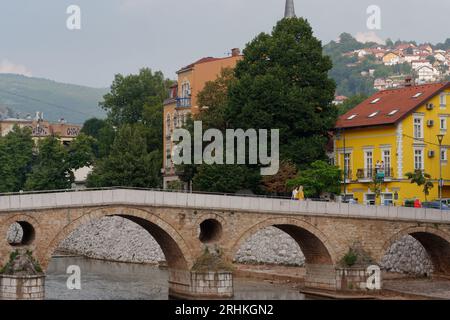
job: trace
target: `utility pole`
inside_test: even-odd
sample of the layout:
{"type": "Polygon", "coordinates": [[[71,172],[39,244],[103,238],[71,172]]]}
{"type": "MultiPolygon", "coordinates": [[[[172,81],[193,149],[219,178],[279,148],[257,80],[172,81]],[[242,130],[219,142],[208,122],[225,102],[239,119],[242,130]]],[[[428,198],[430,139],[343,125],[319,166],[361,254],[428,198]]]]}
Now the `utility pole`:
{"type": "Polygon", "coordinates": [[[443,186],[442,175],[442,144],[444,136],[443,134],[438,134],[437,136],[439,144],[439,197],[440,209],[442,212],[442,190],[443,186]]]}

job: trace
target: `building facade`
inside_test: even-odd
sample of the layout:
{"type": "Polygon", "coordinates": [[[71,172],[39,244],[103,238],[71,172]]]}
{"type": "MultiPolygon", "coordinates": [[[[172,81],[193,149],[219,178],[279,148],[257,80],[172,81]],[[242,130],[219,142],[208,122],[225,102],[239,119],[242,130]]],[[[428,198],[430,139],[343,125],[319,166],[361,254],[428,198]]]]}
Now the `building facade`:
{"type": "Polygon", "coordinates": [[[450,147],[450,138],[448,134],[448,123],[450,119],[450,82],[421,85],[382,91],[377,93],[339,118],[336,126],[334,142],[334,161],[343,171],[342,193],[348,198],[353,198],[364,204],[402,205],[407,199],[416,199],[432,201],[439,199],[439,178],[442,171],[443,184],[442,193],[444,198],[450,198],[450,166],[448,162],[448,155],[450,147]],[[426,199],[423,189],[406,178],[406,173],[421,170],[429,174],[434,185],[426,199]],[[444,136],[440,146],[438,135],[444,136]]]}
{"type": "Polygon", "coordinates": [[[79,135],[82,125],[70,124],[62,120],[56,123],[52,123],[44,119],[43,118],[41,113],[37,112],[35,118],[24,119],[12,118],[8,118],[0,121],[0,136],[6,136],[16,125],[22,128],[29,128],[31,131],[33,140],[37,140],[43,138],[54,135],[58,137],[63,144],[68,144],[79,135]]]}
{"type": "Polygon", "coordinates": [[[177,72],[178,78],[176,84],[170,88],[169,97],[164,103],[163,128],[163,166],[162,170],[163,176],[163,188],[174,188],[178,184],[177,188],[180,187],[179,179],[175,171],[175,167],[172,160],[172,150],[174,146],[173,139],[173,130],[182,127],[190,115],[194,115],[200,112],[202,106],[199,106],[197,96],[199,92],[203,89],[208,81],[214,81],[220,74],[222,69],[235,67],[237,62],[242,58],[239,49],[232,49],[232,56],[221,58],[215,58],[211,57],[203,58],[181,69],[177,72]]]}

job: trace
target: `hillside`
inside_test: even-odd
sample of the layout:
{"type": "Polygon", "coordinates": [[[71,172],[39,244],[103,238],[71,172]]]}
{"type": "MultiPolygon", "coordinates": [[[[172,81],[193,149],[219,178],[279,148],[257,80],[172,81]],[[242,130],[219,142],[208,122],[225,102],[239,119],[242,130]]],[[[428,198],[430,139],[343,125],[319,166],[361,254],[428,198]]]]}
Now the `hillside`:
{"type": "Polygon", "coordinates": [[[0,109],[4,111],[0,113],[4,116],[8,115],[19,116],[23,118],[29,114],[33,117],[37,111],[43,112],[45,119],[56,121],[62,118],[71,123],[82,123],[86,120],[93,117],[105,117],[104,111],[98,106],[98,102],[102,100],[103,96],[109,89],[101,89],[61,83],[45,79],[27,77],[19,75],[7,74],[0,74],[0,109]]]}
{"type": "Polygon", "coordinates": [[[417,83],[444,81],[450,79],[450,38],[443,43],[435,44],[418,44],[414,41],[399,41],[394,42],[388,38],[385,45],[374,43],[363,43],[358,41],[348,33],[342,33],[338,41],[332,41],[324,46],[324,53],[332,58],[333,66],[330,75],[336,82],[337,86],[336,95],[352,96],[360,94],[369,95],[380,89],[388,89],[401,85],[406,76],[413,76],[417,83]],[[423,61],[428,61],[429,74],[422,74],[420,70],[424,65],[423,61]],[[383,59],[388,54],[393,54],[396,60],[387,61],[383,59]],[[413,62],[419,62],[416,66],[413,62]]]}

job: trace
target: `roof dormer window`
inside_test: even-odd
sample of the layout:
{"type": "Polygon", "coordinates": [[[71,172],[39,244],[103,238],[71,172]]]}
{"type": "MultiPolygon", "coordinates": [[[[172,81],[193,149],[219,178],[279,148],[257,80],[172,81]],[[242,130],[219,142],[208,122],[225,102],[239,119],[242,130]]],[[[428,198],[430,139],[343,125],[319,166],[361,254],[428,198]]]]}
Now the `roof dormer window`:
{"type": "Polygon", "coordinates": [[[352,119],[356,118],[357,115],[355,114],[352,115],[347,118],[347,120],[354,120],[352,119]]]}
{"type": "Polygon", "coordinates": [[[421,92],[419,92],[415,94],[412,98],[416,98],[420,97],[423,93],[421,92]]]}
{"type": "Polygon", "coordinates": [[[381,99],[382,98],[378,98],[374,99],[371,103],[371,104],[375,104],[378,103],[381,99]]]}
{"type": "Polygon", "coordinates": [[[368,118],[372,118],[376,116],[377,114],[378,116],[379,111],[377,111],[373,113],[368,116],[368,118]]]}
{"type": "Polygon", "coordinates": [[[388,116],[392,116],[396,114],[399,110],[400,109],[396,109],[394,110],[389,113],[388,112],[388,116]]]}

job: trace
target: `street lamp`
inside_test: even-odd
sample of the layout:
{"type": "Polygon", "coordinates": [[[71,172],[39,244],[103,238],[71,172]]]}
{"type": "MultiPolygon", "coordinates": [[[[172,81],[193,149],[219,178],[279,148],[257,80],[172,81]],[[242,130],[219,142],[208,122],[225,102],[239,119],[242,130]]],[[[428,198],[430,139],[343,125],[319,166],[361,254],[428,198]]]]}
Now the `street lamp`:
{"type": "Polygon", "coordinates": [[[440,168],[439,169],[439,177],[440,175],[439,182],[439,195],[440,209],[442,212],[442,189],[443,185],[442,176],[442,144],[444,136],[443,134],[438,134],[437,137],[439,144],[439,164],[440,168]]]}

